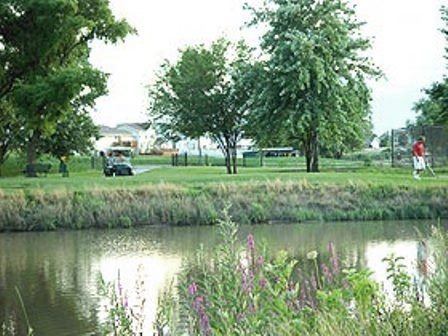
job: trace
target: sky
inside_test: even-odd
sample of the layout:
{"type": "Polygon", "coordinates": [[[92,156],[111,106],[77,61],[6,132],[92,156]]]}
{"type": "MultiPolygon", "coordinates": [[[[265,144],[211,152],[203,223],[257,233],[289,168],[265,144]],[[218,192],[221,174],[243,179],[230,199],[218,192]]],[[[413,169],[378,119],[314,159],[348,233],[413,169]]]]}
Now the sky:
{"type": "MultiPolygon", "coordinates": [[[[164,60],[176,60],[179,50],[189,45],[208,44],[220,37],[224,36],[232,40],[244,38],[252,45],[256,45],[259,32],[244,28],[244,23],[250,18],[249,13],[242,8],[244,3],[257,4],[260,0],[110,0],[112,10],[117,18],[124,18],[138,31],[138,35],[129,36],[125,41],[116,45],[107,45],[96,41],[92,46],[91,61],[97,67],[110,74],[108,85],[109,94],[97,100],[96,110],[92,115],[96,123],[110,126],[114,126],[119,123],[147,121],[148,97],[148,87],[155,78],[155,74],[164,60]]],[[[372,119],[375,133],[379,135],[393,128],[403,127],[406,121],[414,119],[413,104],[423,96],[421,90],[447,73],[444,51],[445,42],[439,29],[443,26],[439,10],[446,0],[352,0],[356,5],[359,19],[366,22],[363,31],[364,35],[372,38],[372,47],[369,54],[385,75],[384,79],[370,83],[373,98],[372,105],[372,119]]]]}

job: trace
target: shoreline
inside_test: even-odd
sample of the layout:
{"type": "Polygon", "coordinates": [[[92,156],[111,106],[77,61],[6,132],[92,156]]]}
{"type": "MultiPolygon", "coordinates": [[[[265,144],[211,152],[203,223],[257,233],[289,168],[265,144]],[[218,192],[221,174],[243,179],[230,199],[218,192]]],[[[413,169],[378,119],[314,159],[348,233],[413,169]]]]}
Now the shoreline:
{"type": "Polygon", "coordinates": [[[217,223],[224,208],[229,207],[229,213],[237,223],[246,224],[281,222],[285,223],[315,221],[350,221],[428,219],[448,219],[448,186],[414,187],[360,184],[311,184],[306,181],[271,181],[250,183],[205,185],[201,187],[192,187],[169,184],[158,184],[135,188],[102,189],[89,191],[22,191],[12,194],[0,194],[0,232],[25,231],[45,231],[61,229],[118,228],[126,228],[144,225],[212,225],[217,223]]]}

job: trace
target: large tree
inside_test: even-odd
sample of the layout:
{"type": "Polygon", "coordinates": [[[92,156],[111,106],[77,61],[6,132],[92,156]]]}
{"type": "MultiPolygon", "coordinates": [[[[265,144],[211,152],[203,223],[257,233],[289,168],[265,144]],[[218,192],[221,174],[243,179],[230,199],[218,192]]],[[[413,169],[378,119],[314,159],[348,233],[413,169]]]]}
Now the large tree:
{"type": "Polygon", "coordinates": [[[418,101],[414,106],[414,110],[419,114],[417,117],[417,125],[443,125],[448,126],[448,79],[445,79],[441,82],[436,82],[432,84],[430,88],[423,90],[426,95],[426,97],[418,101]]]}
{"type": "MultiPolygon", "coordinates": [[[[423,90],[426,96],[418,101],[414,106],[414,110],[419,114],[417,118],[417,125],[443,125],[448,126],[448,79],[445,75],[441,81],[433,83],[429,88],[423,90]]],[[[445,57],[448,61],[448,7],[441,7],[442,20],[445,22],[445,28],[441,29],[446,41],[446,48],[445,46],[446,53],[445,57]]]]}
{"type": "Polygon", "coordinates": [[[134,30],[123,20],[119,21],[115,19],[110,9],[108,0],[4,0],[0,5],[0,45],[2,45],[0,56],[0,100],[8,99],[14,103],[14,109],[24,123],[28,144],[27,153],[28,163],[32,165],[35,160],[40,141],[56,131],[57,124],[71,116],[76,110],[75,106],[81,105],[92,107],[96,98],[106,93],[106,75],[92,67],[88,60],[90,51],[89,43],[97,39],[113,43],[123,38],[134,30]]]}
{"type": "Polygon", "coordinates": [[[173,64],[165,63],[162,67],[156,82],[150,89],[151,106],[149,110],[150,116],[158,127],[171,135],[178,134],[191,138],[198,138],[204,135],[208,135],[217,142],[226,159],[227,174],[237,173],[237,167],[236,146],[242,135],[248,109],[248,102],[253,82],[250,70],[250,49],[242,42],[233,44],[221,38],[209,47],[201,46],[189,47],[182,51],[179,60],[173,64]]]}
{"type": "Polygon", "coordinates": [[[45,138],[39,143],[38,151],[44,153],[49,154],[61,161],[66,158],[74,154],[90,154],[94,147],[94,141],[100,138],[99,127],[95,125],[91,118],[90,114],[79,110],[77,113],[73,113],[70,118],[63,119],[57,123],[55,131],[52,135],[45,138]]]}
{"type": "Polygon", "coordinates": [[[24,132],[23,124],[16,112],[13,105],[9,100],[4,98],[5,99],[0,99],[0,177],[2,172],[1,170],[2,166],[7,159],[12,150],[16,149],[19,147],[21,139],[23,139],[25,135],[24,132]]]}
{"type": "Polygon", "coordinates": [[[370,92],[366,83],[369,78],[378,76],[379,72],[365,53],[370,47],[370,41],[359,34],[362,23],[357,21],[354,10],[347,1],[337,0],[269,0],[263,8],[253,9],[254,17],[253,24],[265,24],[268,28],[262,39],[261,47],[265,54],[266,60],[258,73],[259,79],[254,108],[253,120],[258,140],[264,142],[266,138],[277,137],[281,134],[290,141],[294,141],[306,155],[307,171],[314,172],[319,171],[319,148],[324,144],[334,144],[342,148],[347,141],[364,139],[366,126],[369,121],[370,92]]]}

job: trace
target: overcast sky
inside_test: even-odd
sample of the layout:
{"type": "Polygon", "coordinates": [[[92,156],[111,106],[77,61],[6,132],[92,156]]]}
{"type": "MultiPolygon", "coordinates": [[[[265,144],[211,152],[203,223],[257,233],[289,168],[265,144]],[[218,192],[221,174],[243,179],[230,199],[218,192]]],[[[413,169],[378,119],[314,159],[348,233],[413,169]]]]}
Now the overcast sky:
{"type": "MultiPolygon", "coordinates": [[[[113,12],[119,18],[126,18],[130,24],[138,30],[138,35],[128,37],[125,42],[113,46],[96,43],[92,46],[92,63],[110,75],[108,95],[99,99],[93,117],[96,123],[112,126],[122,122],[138,122],[147,120],[147,86],[154,78],[154,73],[165,59],[175,60],[179,48],[200,43],[208,43],[222,36],[235,40],[245,37],[252,44],[256,43],[256,32],[241,29],[249,14],[241,8],[245,0],[110,0],[113,12]]],[[[367,23],[364,29],[365,35],[373,37],[372,58],[385,74],[387,79],[372,83],[373,97],[372,109],[375,132],[380,134],[387,130],[404,126],[406,120],[416,117],[411,109],[414,103],[422,96],[421,89],[440,79],[445,72],[444,47],[444,39],[439,30],[442,26],[439,9],[446,0],[353,0],[357,5],[359,18],[367,23]]],[[[249,3],[256,3],[260,0],[249,0],[249,3]]]]}

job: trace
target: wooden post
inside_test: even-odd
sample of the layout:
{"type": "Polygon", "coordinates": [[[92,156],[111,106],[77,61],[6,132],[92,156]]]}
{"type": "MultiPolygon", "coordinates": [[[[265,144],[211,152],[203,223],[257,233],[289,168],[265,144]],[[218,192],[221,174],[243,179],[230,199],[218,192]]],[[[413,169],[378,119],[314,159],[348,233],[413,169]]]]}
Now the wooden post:
{"type": "Polygon", "coordinates": [[[188,165],[188,155],[186,151],[184,154],[184,164],[186,168],[188,165]]]}
{"type": "Polygon", "coordinates": [[[264,150],[260,149],[260,167],[263,167],[264,164],[263,159],[263,155],[264,157],[263,152],[263,151],[264,150]]]}
{"type": "Polygon", "coordinates": [[[205,166],[208,166],[208,156],[209,155],[205,154],[205,166]]]}
{"type": "Polygon", "coordinates": [[[391,148],[391,167],[394,167],[394,137],[395,133],[393,128],[391,131],[391,138],[390,142],[391,148]]]}

